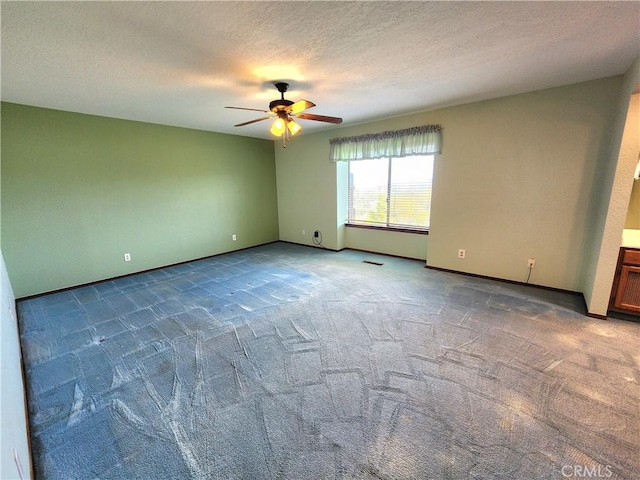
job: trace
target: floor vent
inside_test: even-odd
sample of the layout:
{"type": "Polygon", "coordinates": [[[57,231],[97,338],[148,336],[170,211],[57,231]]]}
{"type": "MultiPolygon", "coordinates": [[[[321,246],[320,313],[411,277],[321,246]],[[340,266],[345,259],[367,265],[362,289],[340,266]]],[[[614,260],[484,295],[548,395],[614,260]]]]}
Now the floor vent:
{"type": "Polygon", "coordinates": [[[379,262],[368,260],[363,260],[363,263],[366,263],[374,265],[381,266],[384,264],[379,262]]]}

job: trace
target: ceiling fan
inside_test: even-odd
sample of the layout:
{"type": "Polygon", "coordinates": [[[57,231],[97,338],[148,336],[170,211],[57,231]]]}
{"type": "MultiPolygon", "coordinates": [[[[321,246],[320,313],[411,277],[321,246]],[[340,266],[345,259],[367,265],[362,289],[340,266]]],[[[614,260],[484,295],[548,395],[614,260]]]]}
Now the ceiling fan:
{"type": "Polygon", "coordinates": [[[315,114],[303,113],[306,110],[315,106],[315,104],[307,100],[300,100],[296,102],[291,101],[284,98],[284,94],[288,89],[289,83],[280,82],[273,84],[281,94],[281,98],[271,101],[269,105],[269,110],[265,110],[240,107],[226,107],[224,108],[254,111],[266,113],[269,115],[234,125],[235,127],[239,127],[247,125],[272,118],[276,118],[270,130],[272,134],[279,137],[282,136],[285,144],[289,137],[299,132],[303,128],[293,118],[318,121],[336,124],[342,123],[342,118],[315,114]]]}

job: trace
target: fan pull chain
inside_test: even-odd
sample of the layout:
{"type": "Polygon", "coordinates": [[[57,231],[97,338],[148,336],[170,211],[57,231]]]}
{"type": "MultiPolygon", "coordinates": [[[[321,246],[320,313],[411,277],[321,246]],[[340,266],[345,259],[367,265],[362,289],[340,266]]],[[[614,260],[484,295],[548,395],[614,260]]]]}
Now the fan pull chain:
{"type": "Polygon", "coordinates": [[[283,148],[286,148],[286,144],[290,139],[288,127],[287,129],[285,125],[285,129],[282,136],[283,140],[283,148]]]}

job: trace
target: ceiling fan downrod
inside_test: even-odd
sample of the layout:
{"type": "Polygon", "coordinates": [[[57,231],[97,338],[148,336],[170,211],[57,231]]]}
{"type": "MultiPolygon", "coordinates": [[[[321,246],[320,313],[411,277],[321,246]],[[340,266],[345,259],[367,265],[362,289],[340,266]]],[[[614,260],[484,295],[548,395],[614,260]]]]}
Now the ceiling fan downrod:
{"type": "Polygon", "coordinates": [[[280,82],[276,82],[278,83],[274,83],[274,85],[276,88],[281,94],[282,99],[284,99],[284,94],[288,89],[289,84],[288,83],[280,82]]]}
{"type": "Polygon", "coordinates": [[[270,102],[269,108],[272,112],[277,113],[285,109],[294,103],[293,101],[287,100],[284,97],[284,93],[288,90],[289,84],[283,82],[279,82],[274,84],[274,85],[281,94],[281,99],[275,100],[270,102]]]}

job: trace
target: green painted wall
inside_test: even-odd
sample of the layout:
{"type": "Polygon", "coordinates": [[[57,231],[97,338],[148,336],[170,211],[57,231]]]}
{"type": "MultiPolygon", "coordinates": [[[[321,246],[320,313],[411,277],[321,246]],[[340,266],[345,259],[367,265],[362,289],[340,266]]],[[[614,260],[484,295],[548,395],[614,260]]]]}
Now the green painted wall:
{"type": "Polygon", "coordinates": [[[351,247],[416,258],[426,256],[428,265],[516,281],[526,281],[527,259],[532,256],[537,262],[531,277],[532,283],[579,292],[589,233],[588,225],[594,198],[598,197],[601,187],[597,166],[606,161],[610,140],[610,125],[615,117],[623,77],[605,79],[392,118],[370,123],[343,127],[294,138],[285,150],[276,147],[280,239],[301,243],[311,243],[309,238],[301,235],[301,229],[320,228],[329,248],[351,247]],[[428,236],[362,231],[342,227],[347,212],[340,199],[346,196],[341,168],[328,160],[330,138],[400,129],[428,123],[443,124],[443,152],[436,159],[432,203],[431,231],[428,236]],[[466,259],[457,259],[458,248],[466,249],[466,259]]]}
{"type": "Polygon", "coordinates": [[[2,148],[2,247],[8,271],[16,298],[278,240],[278,227],[274,149],[271,141],[2,103],[2,148]],[[124,263],[123,253],[130,253],[133,261],[124,263]]]}

